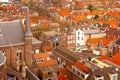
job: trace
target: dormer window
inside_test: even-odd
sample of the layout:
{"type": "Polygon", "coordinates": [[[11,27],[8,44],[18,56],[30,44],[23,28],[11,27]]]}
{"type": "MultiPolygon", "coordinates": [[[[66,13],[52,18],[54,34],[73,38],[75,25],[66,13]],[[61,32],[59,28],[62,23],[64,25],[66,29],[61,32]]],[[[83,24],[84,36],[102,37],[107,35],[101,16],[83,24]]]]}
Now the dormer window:
{"type": "Polygon", "coordinates": [[[113,74],[109,73],[110,80],[118,80],[118,74],[117,73],[113,74]]]}
{"type": "Polygon", "coordinates": [[[95,80],[104,80],[104,77],[101,75],[96,75],[94,76],[95,80]]]}
{"type": "Polygon", "coordinates": [[[44,58],[38,58],[37,60],[36,58],[36,63],[39,63],[44,61],[44,58]]]}

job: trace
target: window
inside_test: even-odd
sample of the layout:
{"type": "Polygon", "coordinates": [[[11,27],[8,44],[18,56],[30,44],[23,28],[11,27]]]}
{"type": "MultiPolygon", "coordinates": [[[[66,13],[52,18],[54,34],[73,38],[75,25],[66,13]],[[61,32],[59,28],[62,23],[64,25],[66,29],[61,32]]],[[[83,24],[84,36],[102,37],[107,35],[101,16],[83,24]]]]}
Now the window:
{"type": "Polygon", "coordinates": [[[73,43],[75,43],[75,40],[73,40],[73,43]]]}
{"type": "Polygon", "coordinates": [[[80,35],[80,32],[78,32],[78,35],[80,35]]]}
{"type": "Polygon", "coordinates": [[[101,75],[95,75],[95,80],[104,80],[104,77],[101,75]]]}
{"type": "Polygon", "coordinates": [[[80,75],[80,73],[81,72],[77,71],[77,74],[80,75]]]}
{"type": "Polygon", "coordinates": [[[113,74],[115,75],[112,75],[111,80],[119,80],[117,78],[117,74],[113,74]]]}
{"type": "Polygon", "coordinates": [[[68,36],[68,41],[70,38],[70,36],[68,36]]]}
{"type": "Polygon", "coordinates": [[[51,75],[52,73],[53,72],[48,72],[48,75],[51,75]]]}
{"type": "Polygon", "coordinates": [[[0,29],[0,36],[2,36],[2,33],[0,29]]]}
{"type": "Polygon", "coordinates": [[[39,53],[39,49],[35,49],[35,54],[38,54],[39,53]]]}
{"type": "Polygon", "coordinates": [[[3,49],[1,52],[6,56],[7,56],[6,53],[7,52],[3,49]]]}
{"type": "Polygon", "coordinates": [[[68,41],[68,44],[70,44],[70,41],[68,41]]]}
{"type": "Polygon", "coordinates": [[[19,48],[17,51],[17,55],[21,61],[22,59],[22,49],[19,48]]]}
{"type": "Polygon", "coordinates": [[[117,76],[112,76],[112,80],[117,80],[117,76]]]}
{"type": "Polygon", "coordinates": [[[113,74],[109,73],[110,80],[118,80],[118,74],[117,73],[113,74]]]}
{"type": "Polygon", "coordinates": [[[80,40],[80,37],[78,37],[78,40],[80,40]]]}
{"type": "Polygon", "coordinates": [[[86,78],[85,77],[82,73],[81,76],[82,78],[86,78]]]}
{"type": "Polygon", "coordinates": [[[81,37],[81,40],[83,40],[83,37],[81,37]]]}
{"type": "Polygon", "coordinates": [[[75,71],[75,69],[73,68],[74,73],[75,71]]]}
{"type": "Polygon", "coordinates": [[[42,58],[38,58],[37,60],[36,58],[36,63],[43,62],[45,60],[42,58]]]}
{"type": "Polygon", "coordinates": [[[71,45],[73,43],[71,40],[71,45]]]}

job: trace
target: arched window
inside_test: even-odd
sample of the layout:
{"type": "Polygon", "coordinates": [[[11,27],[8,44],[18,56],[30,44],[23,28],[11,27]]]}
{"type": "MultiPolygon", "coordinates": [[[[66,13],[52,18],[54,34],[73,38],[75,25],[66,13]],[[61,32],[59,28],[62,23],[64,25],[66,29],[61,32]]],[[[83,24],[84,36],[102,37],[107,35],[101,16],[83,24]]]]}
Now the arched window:
{"type": "Polygon", "coordinates": [[[17,51],[17,56],[18,56],[21,61],[22,59],[22,49],[20,47],[17,51]]]}
{"type": "Polygon", "coordinates": [[[4,54],[6,57],[6,52],[3,48],[3,50],[0,50],[0,52],[4,54]]]}

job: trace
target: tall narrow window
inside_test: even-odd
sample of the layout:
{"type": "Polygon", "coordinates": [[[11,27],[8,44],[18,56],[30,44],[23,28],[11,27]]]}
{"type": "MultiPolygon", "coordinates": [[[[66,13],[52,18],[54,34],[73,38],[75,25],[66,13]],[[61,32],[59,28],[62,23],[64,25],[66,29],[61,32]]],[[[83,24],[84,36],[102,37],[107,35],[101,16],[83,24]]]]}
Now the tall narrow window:
{"type": "Polygon", "coordinates": [[[21,61],[22,59],[22,49],[19,48],[17,51],[17,55],[21,61]]]}
{"type": "Polygon", "coordinates": [[[6,57],[6,51],[4,50],[2,52],[6,57]]]}

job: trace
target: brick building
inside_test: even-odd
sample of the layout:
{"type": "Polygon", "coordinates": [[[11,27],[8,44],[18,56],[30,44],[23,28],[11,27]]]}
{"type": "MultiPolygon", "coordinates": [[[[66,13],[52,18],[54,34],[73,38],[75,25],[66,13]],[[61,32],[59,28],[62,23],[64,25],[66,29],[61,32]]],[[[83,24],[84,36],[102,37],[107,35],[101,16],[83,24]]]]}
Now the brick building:
{"type": "MultiPolygon", "coordinates": [[[[0,50],[2,53],[3,54],[7,57],[6,64],[9,66],[13,66],[11,67],[16,68],[16,67],[18,63],[21,67],[22,65],[22,64],[25,60],[25,63],[29,68],[32,67],[32,55],[36,50],[38,51],[40,50],[40,46],[41,42],[34,38],[33,39],[32,33],[30,29],[29,13],[29,11],[30,10],[26,9],[27,13],[26,20],[26,28],[24,32],[22,25],[20,21],[15,21],[5,22],[1,22],[0,25],[0,50]],[[17,60],[15,59],[19,59],[19,61],[17,64],[17,60]]],[[[16,77],[19,73],[18,74],[13,72],[16,77]]],[[[6,70],[6,74],[10,72],[10,71],[7,72],[6,70]]],[[[21,68],[19,67],[18,67],[19,69],[18,70],[21,68]]]]}

